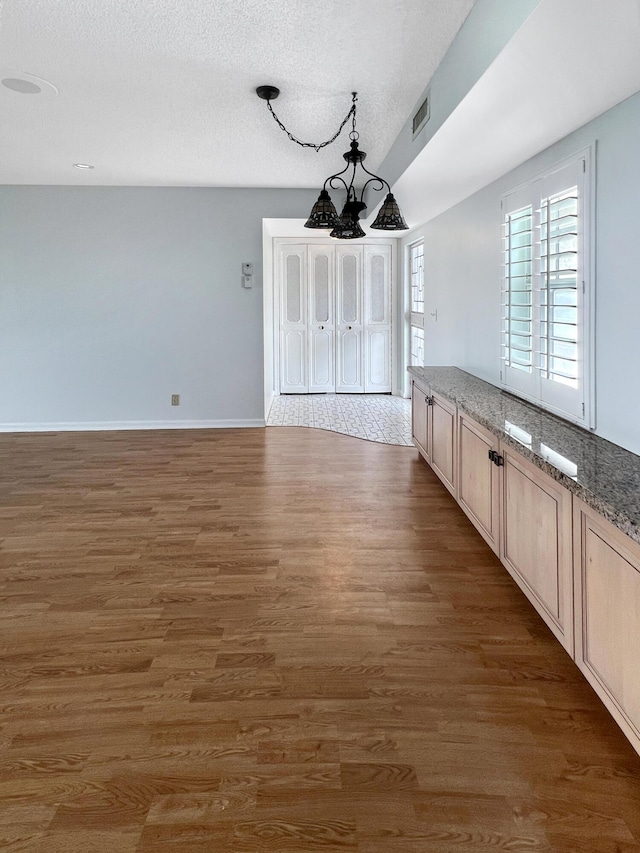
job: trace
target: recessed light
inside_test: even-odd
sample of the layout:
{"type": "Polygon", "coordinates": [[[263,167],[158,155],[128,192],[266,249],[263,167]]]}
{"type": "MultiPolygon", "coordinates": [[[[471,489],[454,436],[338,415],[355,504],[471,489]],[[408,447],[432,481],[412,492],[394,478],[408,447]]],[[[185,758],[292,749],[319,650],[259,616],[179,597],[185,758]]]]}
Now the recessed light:
{"type": "Polygon", "coordinates": [[[3,87],[19,94],[32,95],[39,95],[44,98],[58,96],[58,89],[53,83],[35,75],[21,70],[4,67],[0,67],[0,82],[3,87]]]}
{"type": "Polygon", "coordinates": [[[41,94],[42,88],[29,80],[11,77],[8,77],[1,80],[2,85],[9,89],[22,94],[41,94]]]}
{"type": "Polygon", "coordinates": [[[78,169],[83,169],[87,170],[94,169],[94,166],[89,164],[80,163],[76,163],[72,165],[78,169]]]}

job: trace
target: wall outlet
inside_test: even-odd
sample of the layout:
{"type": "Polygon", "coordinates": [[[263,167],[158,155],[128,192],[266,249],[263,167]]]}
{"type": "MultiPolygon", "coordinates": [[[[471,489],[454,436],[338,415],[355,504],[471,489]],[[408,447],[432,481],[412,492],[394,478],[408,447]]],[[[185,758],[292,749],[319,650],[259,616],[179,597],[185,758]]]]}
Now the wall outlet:
{"type": "Polygon", "coordinates": [[[180,395],[178,394],[172,394],[171,397],[171,405],[174,406],[179,406],[180,404],[180,395]]]}

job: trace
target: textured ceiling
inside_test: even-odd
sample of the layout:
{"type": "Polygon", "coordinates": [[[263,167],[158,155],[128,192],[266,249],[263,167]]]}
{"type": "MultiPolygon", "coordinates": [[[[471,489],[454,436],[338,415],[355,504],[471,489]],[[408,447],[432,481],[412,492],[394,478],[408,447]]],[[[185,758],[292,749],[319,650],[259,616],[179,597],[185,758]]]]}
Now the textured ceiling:
{"type": "Polygon", "coordinates": [[[122,185],[244,186],[315,187],[340,166],[347,136],[320,153],[293,145],[280,130],[253,91],[257,85],[271,83],[282,89],[273,109],[298,137],[318,142],[331,136],[350,107],[350,91],[359,91],[358,126],[369,169],[380,164],[470,10],[473,0],[273,0],[22,0],[0,1],[0,79],[28,74],[51,82],[59,91],[25,96],[0,85],[0,183],[122,185]],[[75,162],[94,164],[93,171],[82,172],[72,167],[75,162]]]}

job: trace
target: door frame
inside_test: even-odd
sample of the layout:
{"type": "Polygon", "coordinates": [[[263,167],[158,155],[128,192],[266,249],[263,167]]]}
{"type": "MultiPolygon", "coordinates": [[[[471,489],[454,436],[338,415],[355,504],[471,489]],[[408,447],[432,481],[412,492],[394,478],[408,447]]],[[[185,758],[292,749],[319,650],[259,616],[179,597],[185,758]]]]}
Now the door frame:
{"type": "MultiPolygon", "coordinates": [[[[300,243],[315,244],[327,244],[330,238],[323,231],[322,236],[309,236],[309,230],[304,228],[304,220],[263,219],[263,329],[264,351],[264,407],[266,420],[276,395],[280,397],[280,347],[279,324],[280,284],[276,275],[277,245],[300,243]]],[[[403,389],[398,380],[398,341],[403,332],[403,319],[394,308],[397,304],[399,239],[389,237],[379,238],[367,236],[349,242],[357,245],[376,244],[392,246],[391,272],[391,360],[392,396],[402,396],[403,389]]]]}

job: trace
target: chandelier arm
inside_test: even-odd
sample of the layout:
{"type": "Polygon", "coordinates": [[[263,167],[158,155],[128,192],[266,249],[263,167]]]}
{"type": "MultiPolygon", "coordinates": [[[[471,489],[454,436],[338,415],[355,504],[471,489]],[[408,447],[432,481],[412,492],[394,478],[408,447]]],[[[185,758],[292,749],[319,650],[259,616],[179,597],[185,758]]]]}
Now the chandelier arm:
{"type": "Polygon", "coordinates": [[[328,184],[333,190],[337,187],[333,183],[334,179],[339,179],[344,186],[348,193],[349,187],[345,180],[341,177],[344,173],[348,171],[350,164],[348,163],[343,170],[331,176],[325,180],[323,188],[326,190],[328,184]]]}
{"type": "Polygon", "coordinates": [[[380,177],[372,173],[364,167],[365,166],[361,163],[361,167],[364,172],[370,176],[370,178],[365,184],[363,188],[363,194],[365,189],[369,183],[376,182],[380,184],[379,188],[373,188],[377,191],[382,191],[386,185],[387,192],[391,192],[391,188],[387,181],[380,177]]]}
{"type": "Polygon", "coordinates": [[[334,180],[338,180],[348,194],[349,188],[345,180],[341,176],[342,173],[332,176],[325,181],[324,187],[326,190],[327,184],[331,189],[335,189],[339,188],[333,183],[334,180]]]}
{"type": "Polygon", "coordinates": [[[381,192],[384,188],[385,184],[388,188],[388,184],[384,180],[375,176],[366,181],[366,182],[363,186],[361,192],[361,201],[363,201],[365,192],[369,184],[377,182],[379,186],[374,186],[373,189],[377,192],[381,192]]]}
{"type": "Polygon", "coordinates": [[[297,138],[289,131],[278,117],[272,107],[270,100],[267,100],[267,106],[277,124],[287,135],[289,139],[302,147],[307,147],[315,149],[317,153],[323,148],[333,143],[338,137],[351,117],[355,120],[356,108],[356,93],[353,93],[353,102],[351,107],[337,131],[332,137],[324,142],[318,144],[314,143],[304,142],[297,138]]]}

